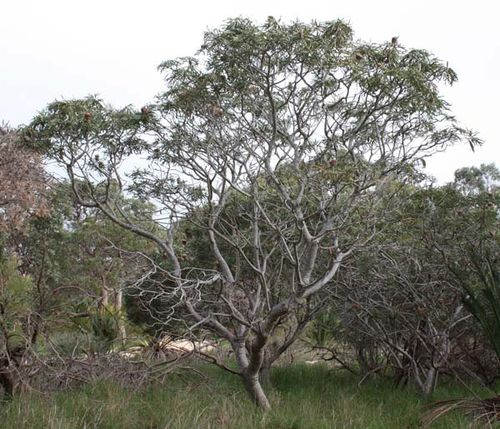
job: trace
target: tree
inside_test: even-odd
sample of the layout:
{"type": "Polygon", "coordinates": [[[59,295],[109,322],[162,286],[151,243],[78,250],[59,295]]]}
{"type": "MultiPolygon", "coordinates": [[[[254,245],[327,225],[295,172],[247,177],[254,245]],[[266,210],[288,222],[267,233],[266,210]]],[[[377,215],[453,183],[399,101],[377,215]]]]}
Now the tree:
{"type": "MultiPolygon", "coordinates": [[[[69,330],[75,343],[82,340],[80,333],[87,332],[90,346],[116,347],[115,340],[119,340],[124,346],[127,335],[126,328],[127,322],[123,305],[123,295],[126,289],[147,266],[146,260],[140,253],[153,251],[150,243],[119,227],[94,208],[79,207],[71,196],[69,184],[63,182],[54,186],[54,191],[50,201],[51,215],[30,224],[23,240],[18,243],[18,249],[22,253],[24,270],[37,279],[38,291],[44,291],[43,301],[45,310],[40,312],[53,321],[46,334],[52,337],[65,339],[69,330]],[[96,333],[100,333],[103,340],[100,345],[96,333]]],[[[144,220],[151,207],[139,201],[125,198],[121,195],[115,195],[115,200],[120,203],[120,209],[132,217],[139,212],[144,220]]]]}
{"type": "Polygon", "coordinates": [[[136,112],[129,108],[116,111],[94,98],[53,103],[33,121],[26,135],[46,150],[48,155],[65,167],[79,204],[96,208],[120,226],[155,242],[164,257],[163,266],[154,268],[156,284],[161,284],[160,295],[173,304],[193,325],[228,341],[236,359],[236,369],[217,363],[240,376],[253,402],[265,409],[270,407],[258,374],[292,344],[323,303],[323,297],[330,294],[334,278],[348,256],[364,246],[383,226],[383,218],[397,206],[398,188],[389,184],[413,182],[416,162],[461,140],[478,143],[473,134],[457,125],[437,89],[438,82],[452,83],[457,79],[453,71],[424,50],[408,50],[392,43],[366,44],[353,40],[351,27],[341,21],[285,25],[271,18],[262,27],[243,19],[230,20],[221,29],[208,32],[197,56],[168,61],[160,65],[168,87],[155,104],[136,112]],[[115,182],[142,198],[151,199],[158,206],[166,233],[160,236],[145,225],[126,216],[115,203],[108,189],[115,182]],[[204,236],[210,251],[204,264],[181,256],[190,239],[185,233],[186,222],[204,236]],[[133,154],[146,153],[150,166],[132,173],[127,182],[122,179],[123,165],[133,154]]]}
{"type": "MultiPolygon", "coordinates": [[[[461,285],[466,293],[463,302],[478,323],[497,358],[500,359],[500,344],[499,340],[500,330],[500,264],[498,243],[496,243],[495,253],[491,254],[483,249],[471,249],[469,257],[473,266],[473,279],[469,278],[461,285]]],[[[489,398],[464,398],[441,401],[434,404],[424,417],[423,422],[427,427],[439,418],[453,410],[460,409],[474,416],[474,420],[490,427],[499,421],[498,409],[500,402],[500,395],[489,398]]],[[[463,277],[458,275],[463,282],[463,277]]]]}
{"type": "Polygon", "coordinates": [[[474,248],[492,251],[497,244],[499,194],[498,189],[498,171],[493,165],[457,170],[455,182],[438,187],[431,183],[407,187],[399,208],[388,221],[390,225],[366,248],[359,251],[357,258],[348,264],[339,279],[334,313],[343,321],[343,339],[355,350],[361,369],[367,374],[384,371],[397,378],[398,382],[413,381],[423,395],[432,395],[440,374],[459,375],[477,375],[491,382],[499,372],[492,365],[482,365],[491,358],[462,303],[462,282],[474,282],[476,274],[465,249],[474,248]]]}
{"type": "Polygon", "coordinates": [[[48,214],[47,198],[48,182],[40,156],[22,144],[17,132],[6,127],[0,127],[0,383],[7,397],[12,396],[18,379],[20,366],[36,340],[39,328],[39,320],[34,303],[35,299],[35,286],[31,277],[21,269],[23,263],[18,245],[21,238],[26,232],[26,227],[29,222],[48,214]]]}
{"type": "MultiPolygon", "coordinates": [[[[460,287],[454,281],[436,246],[437,241],[449,235],[457,223],[447,224],[451,216],[441,223],[440,218],[445,218],[445,212],[454,208],[442,201],[447,192],[440,189],[436,191],[421,188],[410,190],[412,197],[400,206],[399,213],[391,219],[391,225],[367,248],[359,252],[358,257],[347,266],[339,280],[338,297],[335,308],[344,325],[348,342],[354,347],[359,366],[366,376],[375,373],[387,373],[399,383],[413,382],[424,396],[429,396],[434,392],[440,373],[452,369],[452,355],[456,340],[468,332],[464,329],[464,323],[468,318],[461,303],[460,287]]],[[[464,242],[456,240],[453,244],[454,251],[464,242]]]]}
{"type": "MultiPolygon", "coordinates": [[[[128,231],[122,229],[97,210],[82,208],[79,214],[79,218],[73,221],[71,229],[67,234],[67,246],[64,257],[70,256],[71,264],[67,265],[64,281],[60,281],[62,287],[73,285],[80,290],[80,300],[83,291],[87,304],[87,308],[85,317],[90,318],[91,325],[99,331],[98,326],[102,324],[109,327],[107,340],[108,345],[118,338],[123,346],[127,337],[126,326],[126,317],[124,305],[124,295],[126,290],[148,267],[147,253],[154,253],[149,242],[128,231]],[[73,263],[78,260],[78,264],[73,263]]],[[[149,205],[133,199],[128,199],[118,195],[114,198],[117,203],[121,199],[120,208],[128,217],[133,218],[140,214],[142,222],[147,221],[151,209],[149,205]]]]}
{"type": "Polygon", "coordinates": [[[494,164],[481,164],[479,168],[475,167],[461,168],[455,172],[455,176],[454,187],[462,193],[467,196],[477,195],[479,193],[491,193],[500,187],[500,172],[494,164]]]}
{"type": "Polygon", "coordinates": [[[17,133],[5,127],[0,127],[0,229],[4,231],[8,229],[10,230],[20,227],[29,216],[45,214],[47,209],[45,198],[47,187],[47,178],[42,165],[40,156],[26,148],[20,141],[17,133]]]}

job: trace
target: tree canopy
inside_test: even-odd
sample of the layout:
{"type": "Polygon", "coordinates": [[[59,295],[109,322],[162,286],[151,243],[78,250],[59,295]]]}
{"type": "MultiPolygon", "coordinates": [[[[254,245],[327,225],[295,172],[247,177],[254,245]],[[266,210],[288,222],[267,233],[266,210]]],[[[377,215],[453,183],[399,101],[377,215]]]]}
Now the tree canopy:
{"type": "Polygon", "coordinates": [[[114,109],[96,98],[53,102],[25,130],[24,137],[65,168],[77,204],[95,209],[118,226],[156,244],[163,260],[152,260],[151,277],[140,286],[147,292],[154,292],[180,310],[194,333],[198,327],[227,340],[235,353],[237,370],[218,363],[241,376],[252,399],[263,408],[270,407],[259,380],[259,374],[291,345],[333,292],[335,277],[350,257],[365,248],[388,225],[386,221],[400,206],[404,186],[417,184],[421,178],[418,168],[425,158],[455,143],[480,144],[479,138],[456,122],[438,88],[456,81],[453,70],[425,50],[407,49],[395,41],[378,44],[356,41],[349,25],[342,21],[284,24],[270,17],[263,26],[244,19],[232,19],[219,29],[207,32],[200,50],[193,56],[166,61],[160,66],[167,87],[154,102],[137,111],[132,108],[114,109]],[[154,217],[161,229],[149,220],[124,212],[112,189],[154,202],[157,212],[154,217]],[[192,230],[207,249],[203,263],[185,256],[191,240],[186,231],[192,230]],[[141,158],[149,164],[126,175],[127,166],[141,158]],[[161,285],[153,290],[146,289],[152,284],[161,285]]]}

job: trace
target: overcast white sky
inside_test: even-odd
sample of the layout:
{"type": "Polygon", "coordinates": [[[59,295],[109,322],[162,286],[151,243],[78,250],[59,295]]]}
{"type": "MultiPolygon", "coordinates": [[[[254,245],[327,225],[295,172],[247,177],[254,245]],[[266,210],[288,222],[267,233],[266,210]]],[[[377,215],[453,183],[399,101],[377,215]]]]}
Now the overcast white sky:
{"type": "Polygon", "coordinates": [[[193,54],[200,45],[204,31],[219,26],[227,17],[246,16],[262,22],[270,15],[287,20],[328,20],[342,18],[351,23],[358,38],[375,42],[386,41],[396,34],[404,46],[427,49],[445,61],[458,73],[459,82],[444,92],[461,124],[478,131],[485,144],[473,154],[468,147],[454,148],[431,159],[426,170],[442,181],[452,180],[455,168],[489,162],[500,164],[500,43],[499,7],[494,0],[459,1],[445,0],[415,0],[411,1],[377,0],[352,1],[346,0],[287,0],[217,0],[207,1],[179,0],[173,1],[161,0],[0,0],[0,119],[15,125],[29,122],[33,115],[54,99],[82,97],[89,94],[96,94],[116,106],[131,104],[139,106],[151,100],[163,87],[162,79],[155,67],[164,60],[193,54]]]}

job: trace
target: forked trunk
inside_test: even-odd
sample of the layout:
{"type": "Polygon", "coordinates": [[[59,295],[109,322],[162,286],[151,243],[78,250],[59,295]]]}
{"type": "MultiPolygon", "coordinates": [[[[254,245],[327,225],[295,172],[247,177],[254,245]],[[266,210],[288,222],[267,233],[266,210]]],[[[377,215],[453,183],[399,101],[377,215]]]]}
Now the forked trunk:
{"type": "Polygon", "coordinates": [[[425,380],[421,389],[424,396],[424,397],[428,398],[432,396],[435,390],[437,383],[439,374],[439,370],[435,368],[430,368],[427,372],[425,380]]]}
{"type": "Polygon", "coordinates": [[[270,410],[271,408],[269,401],[265,393],[259,380],[259,374],[254,374],[250,375],[246,374],[241,376],[242,377],[245,388],[251,399],[259,408],[265,411],[270,410]]]}

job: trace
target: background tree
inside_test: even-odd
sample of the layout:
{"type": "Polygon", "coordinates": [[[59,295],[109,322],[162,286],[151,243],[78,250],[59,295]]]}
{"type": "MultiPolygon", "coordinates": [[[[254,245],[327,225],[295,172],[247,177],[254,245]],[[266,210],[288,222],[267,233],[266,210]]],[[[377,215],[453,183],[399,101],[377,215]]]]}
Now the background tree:
{"type": "MultiPolygon", "coordinates": [[[[78,341],[87,352],[95,349],[117,347],[116,340],[124,347],[127,337],[126,327],[128,323],[123,305],[123,297],[126,289],[147,266],[146,259],[139,253],[152,251],[148,242],[120,228],[94,208],[79,207],[70,194],[69,184],[61,183],[56,188],[55,194],[51,203],[52,215],[50,219],[46,218],[43,225],[37,225],[24,243],[25,253],[31,257],[31,270],[37,272],[39,261],[45,259],[46,270],[37,274],[47,293],[46,300],[51,302],[49,317],[54,320],[55,326],[49,332],[51,339],[64,342],[66,338],[70,338],[73,344],[70,349],[76,348],[78,341]],[[38,253],[47,252],[45,256],[38,253]]],[[[149,210],[148,205],[135,200],[116,196],[117,200],[121,199],[120,208],[130,216],[140,212],[145,219],[149,210]]]]}
{"type": "Polygon", "coordinates": [[[0,126],[0,227],[4,230],[20,227],[26,219],[33,215],[43,215],[47,209],[46,202],[44,198],[47,190],[47,178],[42,165],[40,156],[27,148],[20,142],[18,133],[4,126],[0,126]]]}
{"type": "Polygon", "coordinates": [[[388,220],[390,225],[372,242],[370,247],[360,251],[357,258],[349,263],[339,280],[337,299],[332,311],[343,321],[343,329],[339,331],[352,349],[364,374],[387,371],[401,381],[413,381],[424,395],[432,395],[440,373],[456,376],[473,375],[490,382],[498,375],[497,365],[491,365],[491,355],[485,347],[484,339],[477,331],[463,305],[463,282],[475,283],[476,269],[471,264],[467,249],[480,249],[491,252],[498,246],[498,181],[494,182],[499,172],[494,166],[457,170],[455,182],[436,188],[432,183],[419,187],[407,186],[408,197],[402,200],[399,210],[388,220]]]}
{"type": "Polygon", "coordinates": [[[22,252],[19,246],[20,239],[25,236],[28,223],[47,214],[48,210],[47,201],[48,181],[41,162],[41,157],[24,146],[20,140],[18,133],[5,127],[0,127],[0,383],[6,396],[12,396],[16,385],[19,381],[21,363],[31,351],[40,328],[40,318],[36,306],[37,294],[36,283],[23,268],[22,252]]]}

